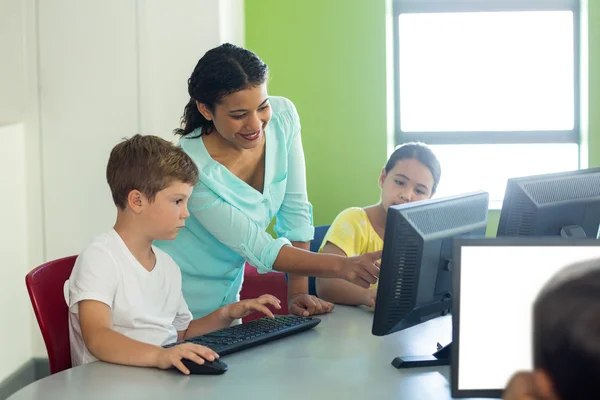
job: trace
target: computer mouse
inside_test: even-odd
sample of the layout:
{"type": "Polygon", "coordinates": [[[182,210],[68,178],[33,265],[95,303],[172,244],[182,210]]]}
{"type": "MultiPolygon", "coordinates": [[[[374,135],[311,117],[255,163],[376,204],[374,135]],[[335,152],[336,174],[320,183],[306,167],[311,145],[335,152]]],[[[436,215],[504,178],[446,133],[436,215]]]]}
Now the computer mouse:
{"type": "Polygon", "coordinates": [[[182,363],[190,370],[190,374],[207,375],[217,375],[225,373],[228,369],[228,365],[220,360],[216,359],[212,361],[205,360],[203,364],[197,364],[196,362],[186,359],[181,359],[182,363]]]}

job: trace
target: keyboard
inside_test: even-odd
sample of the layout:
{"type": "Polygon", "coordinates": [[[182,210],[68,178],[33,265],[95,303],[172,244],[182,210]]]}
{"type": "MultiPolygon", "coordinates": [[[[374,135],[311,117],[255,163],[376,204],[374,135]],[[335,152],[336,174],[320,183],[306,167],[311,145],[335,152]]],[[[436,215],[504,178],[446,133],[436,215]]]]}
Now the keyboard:
{"type": "Polygon", "coordinates": [[[237,352],[252,347],[311,329],[321,322],[320,318],[310,317],[304,317],[293,315],[275,315],[275,320],[267,317],[251,321],[247,323],[233,326],[203,335],[162,346],[166,348],[187,342],[202,345],[210,348],[222,356],[237,352]]]}

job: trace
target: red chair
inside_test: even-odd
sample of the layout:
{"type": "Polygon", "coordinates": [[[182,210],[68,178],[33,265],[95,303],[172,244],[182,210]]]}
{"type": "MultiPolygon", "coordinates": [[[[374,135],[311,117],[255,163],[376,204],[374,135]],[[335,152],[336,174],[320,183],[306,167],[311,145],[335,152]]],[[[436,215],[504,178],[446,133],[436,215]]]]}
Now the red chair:
{"type": "MultiPolygon", "coordinates": [[[[281,302],[282,309],[278,310],[270,307],[274,314],[289,315],[287,301],[287,283],[284,273],[272,272],[264,274],[260,274],[254,267],[247,263],[244,265],[244,280],[240,294],[240,300],[256,298],[264,294],[271,294],[278,298],[281,302]]],[[[255,319],[262,318],[262,314],[258,313],[254,313],[242,319],[244,323],[255,319]]]]}
{"type": "Polygon", "coordinates": [[[48,352],[50,372],[52,374],[71,368],[71,360],[68,321],[68,307],[64,299],[63,288],[65,281],[69,278],[77,256],[71,256],[48,262],[36,268],[27,274],[25,280],[30,299],[48,352]]]}

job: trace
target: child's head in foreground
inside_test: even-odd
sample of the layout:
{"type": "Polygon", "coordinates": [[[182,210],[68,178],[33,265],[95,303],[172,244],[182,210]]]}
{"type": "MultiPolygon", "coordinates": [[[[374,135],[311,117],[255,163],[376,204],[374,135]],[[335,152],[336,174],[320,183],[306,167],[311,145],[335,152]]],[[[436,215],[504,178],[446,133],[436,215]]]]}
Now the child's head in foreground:
{"type": "Polygon", "coordinates": [[[505,399],[578,400],[600,398],[600,259],[586,261],[566,268],[555,276],[540,293],[534,305],[533,314],[533,346],[534,370],[531,374],[523,373],[515,376],[507,388],[505,399]]]}
{"type": "Polygon", "coordinates": [[[189,156],[179,147],[166,140],[156,136],[138,134],[119,143],[112,149],[107,166],[106,175],[113,199],[118,211],[117,222],[131,224],[151,240],[170,240],[175,238],[180,228],[184,226],[184,220],[188,217],[187,202],[199,177],[198,168],[189,156]]]}

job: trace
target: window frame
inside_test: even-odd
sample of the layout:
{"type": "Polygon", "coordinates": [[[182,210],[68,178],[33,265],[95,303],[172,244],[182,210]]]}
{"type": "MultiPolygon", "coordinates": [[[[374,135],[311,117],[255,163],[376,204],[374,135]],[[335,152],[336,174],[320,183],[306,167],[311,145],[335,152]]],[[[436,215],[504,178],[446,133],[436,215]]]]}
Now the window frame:
{"type": "MultiPolygon", "coordinates": [[[[414,141],[419,141],[432,145],[465,144],[531,144],[554,143],[575,143],[581,150],[581,79],[580,74],[581,30],[581,6],[579,0],[392,0],[392,7],[394,107],[394,136],[396,144],[414,141]],[[572,130],[505,131],[465,131],[405,132],[401,130],[400,96],[399,73],[400,69],[399,18],[401,14],[423,13],[482,12],[493,12],[496,11],[573,11],[573,42],[574,57],[573,61],[574,97],[573,107],[574,122],[572,130]]],[[[579,150],[578,155],[578,167],[581,168],[582,157],[579,150]]]]}

